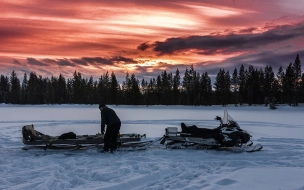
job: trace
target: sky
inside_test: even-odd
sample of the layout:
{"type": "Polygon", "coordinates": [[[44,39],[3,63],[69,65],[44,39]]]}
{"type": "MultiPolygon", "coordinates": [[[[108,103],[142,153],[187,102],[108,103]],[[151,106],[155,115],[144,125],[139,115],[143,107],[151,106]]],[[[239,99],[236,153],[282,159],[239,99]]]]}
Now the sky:
{"type": "Polygon", "coordinates": [[[0,0],[0,74],[9,76],[13,69],[21,78],[24,73],[34,72],[38,75],[47,76],[59,76],[72,77],[74,71],[80,72],[84,78],[92,76],[96,80],[107,72],[114,72],[121,83],[127,73],[134,73],[138,79],[155,77],[165,70],[174,74],[177,68],[182,73],[192,65],[198,73],[208,72],[209,76],[213,77],[222,69],[229,70],[232,75],[234,68],[239,68],[242,63],[246,67],[252,65],[257,68],[263,68],[267,65],[271,65],[276,73],[279,66],[286,68],[290,62],[294,62],[297,54],[302,58],[304,54],[304,25],[303,0],[203,0],[166,0],[143,1],[139,0],[102,0],[92,0],[84,1],[78,0],[68,1],[54,0],[50,1],[42,0],[0,0]]]}

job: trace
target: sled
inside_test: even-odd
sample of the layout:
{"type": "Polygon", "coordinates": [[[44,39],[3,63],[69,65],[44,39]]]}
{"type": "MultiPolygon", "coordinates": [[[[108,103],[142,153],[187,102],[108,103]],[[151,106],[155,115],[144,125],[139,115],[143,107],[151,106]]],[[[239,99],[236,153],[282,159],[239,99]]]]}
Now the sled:
{"type": "MultiPolygon", "coordinates": [[[[34,129],[34,125],[25,125],[22,129],[22,135],[23,143],[28,146],[23,148],[25,151],[31,147],[41,148],[48,149],[46,148],[58,149],[81,148],[85,146],[92,145],[99,145],[104,143],[103,135],[99,134],[93,135],[77,135],[71,132],[64,134],[60,136],[52,136],[46,135],[34,129]]],[[[141,138],[146,137],[146,135],[142,135],[131,133],[133,134],[119,134],[117,139],[118,143],[122,144],[128,142],[137,142],[141,140],[141,138]]]]}

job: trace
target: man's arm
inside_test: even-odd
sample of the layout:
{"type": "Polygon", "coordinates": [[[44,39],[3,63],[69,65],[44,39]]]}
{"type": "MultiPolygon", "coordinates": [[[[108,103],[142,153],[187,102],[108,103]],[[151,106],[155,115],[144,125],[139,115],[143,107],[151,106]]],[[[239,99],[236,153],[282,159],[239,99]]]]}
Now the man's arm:
{"type": "Polygon", "coordinates": [[[105,130],[105,115],[103,111],[101,113],[101,134],[104,134],[105,130]]]}

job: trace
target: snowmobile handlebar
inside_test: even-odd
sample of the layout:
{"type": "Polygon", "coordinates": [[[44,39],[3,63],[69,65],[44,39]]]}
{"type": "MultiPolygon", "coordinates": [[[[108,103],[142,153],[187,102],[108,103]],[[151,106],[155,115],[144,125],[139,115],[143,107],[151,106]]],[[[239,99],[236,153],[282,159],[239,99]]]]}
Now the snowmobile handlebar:
{"type": "Polygon", "coordinates": [[[220,122],[222,126],[223,124],[223,122],[221,117],[217,116],[216,115],[215,120],[221,121],[220,122]]]}

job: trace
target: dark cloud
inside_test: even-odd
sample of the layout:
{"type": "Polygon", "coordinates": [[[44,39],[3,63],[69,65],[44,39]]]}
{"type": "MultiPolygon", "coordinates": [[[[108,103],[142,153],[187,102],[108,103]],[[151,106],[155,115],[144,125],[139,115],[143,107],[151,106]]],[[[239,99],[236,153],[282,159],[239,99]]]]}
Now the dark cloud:
{"type": "Polygon", "coordinates": [[[42,59],[43,62],[50,64],[57,64],[57,61],[53,59],[42,59]]]}
{"type": "Polygon", "coordinates": [[[49,65],[45,63],[36,59],[32,58],[27,58],[27,63],[31,65],[43,66],[47,66],[49,65]]]}
{"type": "Polygon", "coordinates": [[[245,29],[239,30],[239,33],[251,33],[257,30],[257,28],[253,27],[249,28],[247,28],[245,29]]]}
{"type": "MultiPolygon", "coordinates": [[[[215,53],[230,53],[238,51],[242,51],[250,49],[254,49],[263,46],[270,45],[299,37],[303,37],[304,29],[304,22],[296,25],[285,25],[276,27],[268,31],[262,33],[252,34],[253,33],[245,34],[232,34],[219,36],[213,35],[197,36],[199,35],[193,36],[183,37],[169,38],[162,42],[157,41],[150,45],[143,43],[137,48],[144,50],[149,47],[153,47],[153,50],[161,55],[164,54],[172,54],[176,52],[186,51],[192,49],[198,50],[198,54],[207,54],[207,55],[215,53]]],[[[255,28],[248,28],[247,32],[255,31],[255,28]]],[[[241,32],[247,31],[245,29],[241,32]]]]}
{"type": "Polygon", "coordinates": [[[139,50],[140,50],[144,51],[150,47],[150,45],[146,42],[141,44],[136,48],[139,50]]]}
{"type": "Polygon", "coordinates": [[[59,59],[57,62],[59,66],[74,66],[74,64],[69,61],[65,59],[59,59]]]}
{"type": "Polygon", "coordinates": [[[128,58],[120,56],[116,56],[109,59],[113,62],[117,62],[127,64],[137,64],[137,61],[133,60],[135,59],[129,58],[128,58]]]}
{"type": "Polygon", "coordinates": [[[109,65],[113,65],[113,62],[110,60],[105,58],[99,57],[92,57],[94,58],[90,57],[84,57],[80,60],[82,60],[88,63],[93,64],[97,64],[95,63],[109,65]]]}
{"type": "MultiPolygon", "coordinates": [[[[134,59],[121,56],[115,56],[113,57],[85,57],[77,59],[78,58],[70,59],[43,59],[39,60],[32,58],[27,58],[27,62],[32,65],[46,66],[51,65],[66,66],[85,65],[83,66],[94,65],[106,65],[125,64],[137,64],[138,62],[134,59]]],[[[20,64],[19,60],[14,60],[14,64],[20,64]]]]}
{"type": "Polygon", "coordinates": [[[19,61],[15,59],[13,60],[13,64],[20,65],[21,65],[20,61],[19,61]]]}
{"type": "MultiPolygon", "coordinates": [[[[27,36],[27,35],[22,29],[21,31],[19,27],[18,29],[20,30],[15,30],[17,29],[6,27],[5,29],[5,26],[2,26],[0,29],[0,39],[2,42],[6,40],[12,39],[19,38],[27,36]]],[[[1,21],[2,23],[2,20],[1,21]]]]}
{"type": "Polygon", "coordinates": [[[95,57],[93,58],[89,57],[85,57],[81,59],[81,60],[91,64],[97,64],[108,65],[121,64],[121,63],[126,64],[137,64],[137,60],[136,62],[134,59],[121,56],[115,56],[111,57],[95,57]]]}
{"type": "Polygon", "coordinates": [[[75,65],[72,60],[64,59],[42,59],[41,61],[43,62],[52,65],[50,64],[54,65],[55,63],[55,65],[64,66],[75,66],[75,65]]]}
{"type": "Polygon", "coordinates": [[[81,59],[71,59],[71,61],[77,64],[81,65],[88,66],[88,63],[85,61],[81,59]]]}

